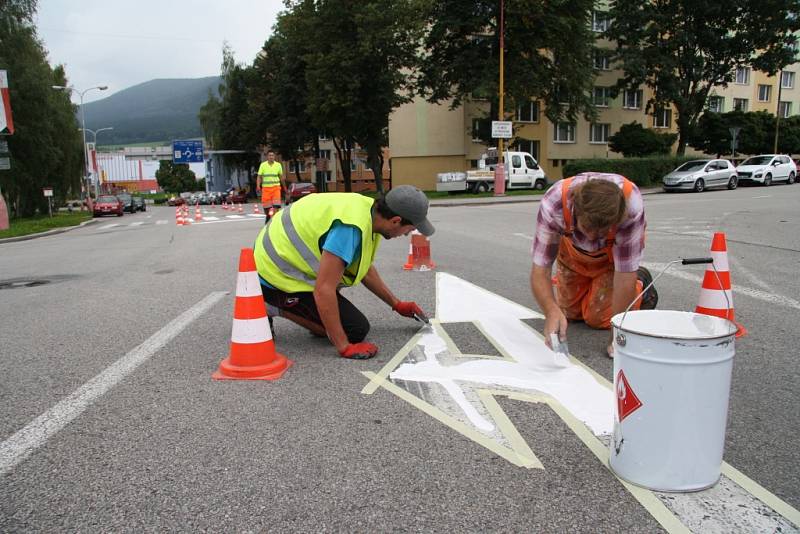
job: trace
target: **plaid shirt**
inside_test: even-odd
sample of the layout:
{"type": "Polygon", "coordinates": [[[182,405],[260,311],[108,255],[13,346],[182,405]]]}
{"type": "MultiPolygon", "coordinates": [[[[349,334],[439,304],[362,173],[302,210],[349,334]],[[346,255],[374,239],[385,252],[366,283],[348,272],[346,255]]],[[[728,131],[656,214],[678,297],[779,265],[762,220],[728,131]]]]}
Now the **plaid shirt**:
{"type": "MultiPolygon", "coordinates": [[[[562,202],[562,186],[565,181],[561,180],[548,190],[543,197],[539,208],[532,250],[533,264],[545,267],[552,265],[557,256],[560,239],[564,232],[565,227],[562,202]]],[[[627,201],[627,217],[617,229],[612,252],[616,272],[633,272],[637,270],[643,254],[646,223],[642,195],[635,184],[627,201]]],[[[606,247],[606,236],[596,240],[590,240],[575,227],[575,218],[573,213],[573,230],[572,241],[575,246],[586,252],[596,252],[606,247]]],[[[623,177],[616,174],[592,173],[582,173],[573,178],[570,188],[591,179],[611,180],[622,188],[623,177]]],[[[569,206],[571,210],[571,200],[569,206]]]]}

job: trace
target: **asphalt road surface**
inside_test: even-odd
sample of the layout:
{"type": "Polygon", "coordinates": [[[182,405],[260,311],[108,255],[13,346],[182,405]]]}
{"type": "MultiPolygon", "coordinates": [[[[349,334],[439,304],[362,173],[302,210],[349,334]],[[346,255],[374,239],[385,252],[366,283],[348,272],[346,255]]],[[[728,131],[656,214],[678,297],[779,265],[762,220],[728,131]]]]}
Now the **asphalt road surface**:
{"type": "MultiPolygon", "coordinates": [[[[145,213],[105,219],[59,235],[0,245],[0,531],[409,531],[612,532],[797,530],[800,501],[800,412],[798,408],[797,319],[800,308],[800,186],[775,186],[703,193],[646,195],[648,229],[645,262],[656,272],[673,258],[707,256],[713,231],[726,232],[737,319],[750,333],[737,341],[724,457],[734,484],[687,497],[660,495],[626,486],[610,472],[591,436],[555,406],[522,395],[495,395],[497,409],[514,429],[514,443],[523,442],[541,463],[541,469],[478,440],[477,431],[422,406],[448,396],[380,378],[420,332],[418,323],[398,316],[361,286],[345,292],[372,320],[370,339],[381,347],[377,357],[367,361],[344,361],[328,343],[276,317],[276,348],[295,362],[279,381],[212,382],[211,374],[228,353],[239,250],[252,245],[263,219],[247,214],[235,219],[218,209],[206,211],[207,223],[176,227],[173,208],[155,208],[145,213]],[[717,503],[714,513],[694,515],[697,500],[717,503]],[[739,517],[738,508],[756,517],[739,517]]],[[[407,237],[383,243],[375,265],[398,297],[416,301],[436,318],[437,273],[447,273],[536,312],[529,286],[530,248],[538,202],[431,208],[430,217],[438,229],[430,242],[435,271],[403,272],[409,245],[407,237]]],[[[610,383],[613,363],[604,354],[608,333],[572,324],[568,342],[576,364],[596,372],[598,382],[610,383]]],[[[660,309],[693,310],[697,302],[703,267],[674,267],[659,280],[660,309]]],[[[441,325],[462,354],[498,355],[479,323],[466,320],[441,325]]],[[[532,316],[526,323],[540,330],[542,321],[532,316]]]]}

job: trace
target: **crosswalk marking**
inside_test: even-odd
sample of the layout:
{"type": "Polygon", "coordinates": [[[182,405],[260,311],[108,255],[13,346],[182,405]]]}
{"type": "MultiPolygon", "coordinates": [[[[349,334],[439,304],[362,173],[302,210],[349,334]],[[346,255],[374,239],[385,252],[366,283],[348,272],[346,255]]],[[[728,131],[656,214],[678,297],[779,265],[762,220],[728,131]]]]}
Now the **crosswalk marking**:
{"type": "Polygon", "coordinates": [[[144,221],[138,221],[140,222],[135,222],[130,224],[130,226],[139,226],[144,224],[144,221]]]}
{"type": "Polygon", "coordinates": [[[166,220],[157,220],[156,223],[156,225],[160,225],[167,224],[168,221],[166,220]]]}
{"type": "Polygon", "coordinates": [[[120,225],[118,224],[115,223],[106,225],[103,226],[98,228],[98,230],[100,230],[109,229],[120,225]]]}

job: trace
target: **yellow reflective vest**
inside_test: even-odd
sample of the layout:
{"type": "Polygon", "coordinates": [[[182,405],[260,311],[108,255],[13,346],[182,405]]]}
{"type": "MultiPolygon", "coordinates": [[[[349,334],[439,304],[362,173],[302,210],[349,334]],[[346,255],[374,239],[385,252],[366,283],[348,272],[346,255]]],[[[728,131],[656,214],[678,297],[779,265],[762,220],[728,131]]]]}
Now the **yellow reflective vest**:
{"type": "Polygon", "coordinates": [[[283,171],[281,163],[275,162],[270,165],[268,161],[265,161],[260,164],[257,174],[262,176],[262,181],[261,186],[265,187],[269,186],[280,185],[280,181],[283,171]]]}
{"type": "Polygon", "coordinates": [[[361,253],[356,272],[345,269],[341,283],[348,286],[355,285],[363,279],[372,264],[382,236],[372,231],[372,213],[373,199],[357,193],[325,193],[309,195],[277,212],[268,225],[263,228],[256,239],[254,252],[258,274],[272,286],[289,293],[313,291],[319,271],[322,251],[318,240],[329,231],[335,221],[357,227],[361,233],[361,253]]]}

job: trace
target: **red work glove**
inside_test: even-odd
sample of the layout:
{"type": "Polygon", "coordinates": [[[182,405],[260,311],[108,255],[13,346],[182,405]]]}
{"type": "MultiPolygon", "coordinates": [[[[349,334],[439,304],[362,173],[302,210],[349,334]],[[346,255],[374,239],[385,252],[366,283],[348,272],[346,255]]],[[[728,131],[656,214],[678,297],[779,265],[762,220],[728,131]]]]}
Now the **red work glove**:
{"type": "Polygon", "coordinates": [[[413,318],[415,313],[420,316],[426,316],[422,310],[415,302],[411,301],[398,301],[393,307],[392,309],[402,316],[413,318]]]}
{"type": "Polygon", "coordinates": [[[378,347],[374,344],[367,342],[360,342],[362,343],[348,344],[344,350],[340,352],[341,357],[351,359],[362,360],[374,357],[378,351],[378,347]]]}

